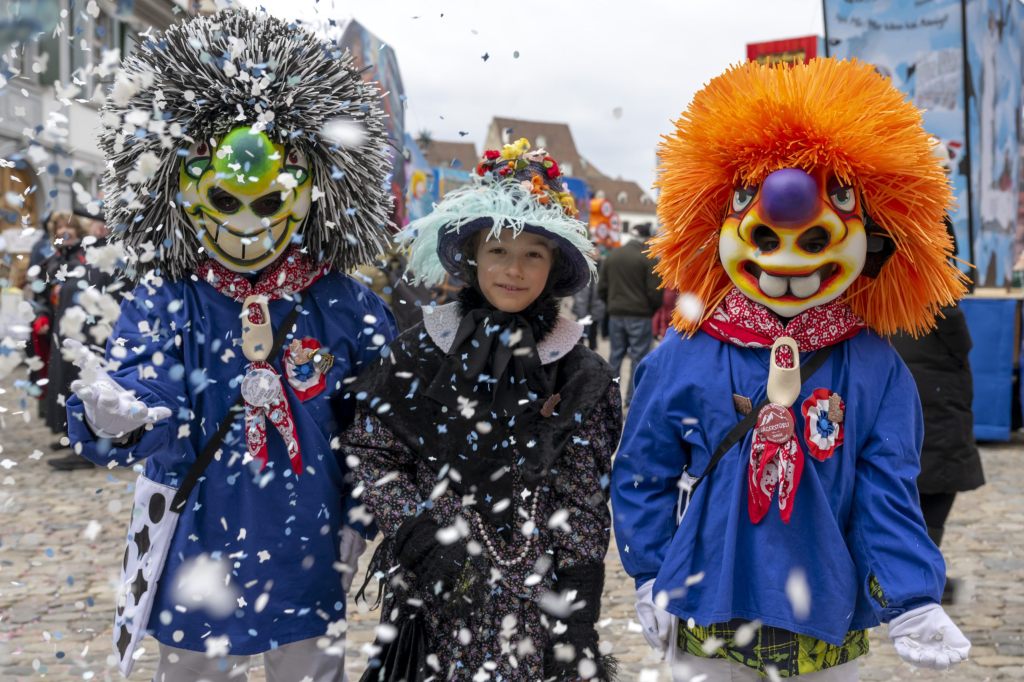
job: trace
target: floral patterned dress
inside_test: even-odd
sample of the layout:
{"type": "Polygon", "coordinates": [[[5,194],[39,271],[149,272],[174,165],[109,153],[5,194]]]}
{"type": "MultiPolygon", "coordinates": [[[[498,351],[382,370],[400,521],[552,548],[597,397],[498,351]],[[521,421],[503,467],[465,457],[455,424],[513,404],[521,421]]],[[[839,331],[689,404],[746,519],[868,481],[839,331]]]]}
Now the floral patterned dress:
{"type": "Polygon", "coordinates": [[[603,562],[610,541],[609,480],[611,461],[621,430],[620,386],[612,382],[602,400],[589,413],[547,477],[546,484],[531,492],[517,479],[516,527],[501,531],[457,496],[425,461],[431,451],[429,438],[418,453],[409,448],[372,414],[361,410],[341,441],[346,454],[360,458],[355,470],[357,491],[385,537],[393,537],[403,522],[423,509],[442,528],[465,537],[470,556],[463,574],[463,582],[477,581],[480,588],[468,595],[442,604],[431,594],[390,590],[383,599],[382,622],[388,622],[403,603],[424,603],[431,658],[427,659],[438,680],[542,680],[544,654],[555,619],[545,614],[539,604],[555,597],[557,571],[579,565],[603,562]]]}

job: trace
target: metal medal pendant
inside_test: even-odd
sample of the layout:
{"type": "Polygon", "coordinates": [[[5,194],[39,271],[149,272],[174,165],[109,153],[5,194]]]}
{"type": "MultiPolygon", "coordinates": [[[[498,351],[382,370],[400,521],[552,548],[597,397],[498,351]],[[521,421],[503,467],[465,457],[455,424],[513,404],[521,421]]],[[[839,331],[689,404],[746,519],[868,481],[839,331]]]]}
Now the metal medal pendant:
{"type": "Polygon", "coordinates": [[[764,440],[781,445],[793,438],[795,431],[794,422],[789,409],[779,404],[769,403],[759,413],[757,428],[757,432],[764,440]]]}
{"type": "Polygon", "coordinates": [[[276,372],[265,368],[258,368],[249,371],[244,377],[241,383],[241,393],[247,404],[257,407],[266,407],[278,400],[281,394],[280,378],[276,372]]]}

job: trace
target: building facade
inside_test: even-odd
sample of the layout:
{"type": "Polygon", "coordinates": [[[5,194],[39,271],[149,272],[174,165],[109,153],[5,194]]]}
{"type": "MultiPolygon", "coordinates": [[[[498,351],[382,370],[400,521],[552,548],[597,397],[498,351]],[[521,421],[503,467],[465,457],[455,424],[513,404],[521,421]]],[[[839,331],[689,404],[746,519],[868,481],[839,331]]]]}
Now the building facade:
{"type": "Polygon", "coordinates": [[[656,204],[653,198],[635,182],[617,177],[613,178],[603,173],[583,156],[577,147],[569,125],[565,123],[533,121],[496,116],[489,124],[484,149],[500,149],[503,144],[525,136],[537,147],[543,147],[557,160],[564,175],[578,178],[586,182],[595,198],[605,199],[611,203],[623,230],[646,222],[654,232],[657,226],[656,204]]]}
{"type": "Polygon", "coordinates": [[[96,0],[90,3],[53,0],[53,9],[40,2],[41,12],[57,12],[57,17],[40,17],[44,30],[30,38],[6,47],[0,58],[0,232],[6,233],[8,245],[17,237],[10,231],[37,227],[45,215],[57,209],[93,213],[98,211],[99,181],[105,161],[96,141],[100,128],[99,111],[106,87],[112,82],[121,59],[130,54],[142,35],[152,28],[164,29],[189,10],[188,0],[134,0],[123,13],[111,0],[96,0]]]}

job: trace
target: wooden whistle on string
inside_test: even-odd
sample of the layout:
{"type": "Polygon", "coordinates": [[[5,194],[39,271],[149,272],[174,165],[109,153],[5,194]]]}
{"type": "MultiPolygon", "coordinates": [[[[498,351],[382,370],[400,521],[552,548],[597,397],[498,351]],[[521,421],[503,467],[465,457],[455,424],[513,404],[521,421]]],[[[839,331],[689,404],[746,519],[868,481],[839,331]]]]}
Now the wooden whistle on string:
{"type": "Polygon", "coordinates": [[[792,337],[783,336],[778,338],[773,345],[770,354],[770,364],[767,385],[767,397],[770,402],[787,408],[791,407],[798,397],[801,389],[800,358],[797,343],[792,337]],[[782,367],[777,361],[777,350],[783,346],[790,348],[793,360],[791,368],[782,367]]]}
{"type": "Polygon", "coordinates": [[[268,304],[268,298],[264,295],[250,295],[243,301],[242,324],[242,351],[244,355],[250,362],[267,361],[273,346],[274,341],[268,304]]]}

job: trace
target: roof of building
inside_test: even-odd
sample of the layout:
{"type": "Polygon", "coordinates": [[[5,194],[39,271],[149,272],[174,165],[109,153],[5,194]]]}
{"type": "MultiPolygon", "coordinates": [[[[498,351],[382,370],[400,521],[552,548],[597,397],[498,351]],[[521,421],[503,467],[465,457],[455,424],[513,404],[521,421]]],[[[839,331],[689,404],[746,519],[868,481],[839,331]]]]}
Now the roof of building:
{"type": "Polygon", "coordinates": [[[641,188],[639,184],[629,180],[605,178],[588,178],[588,182],[595,193],[603,191],[605,199],[611,202],[616,212],[643,213],[656,215],[656,204],[653,198],[641,188]]]}
{"type": "Polygon", "coordinates": [[[565,123],[533,121],[503,117],[494,117],[489,127],[485,144],[486,149],[500,148],[504,139],[514,140],[524,136],[537,147],[543,147],[556,159],[566,175],[580,178],[586,181],[594,192],[603,191],[606,199],[612,203],[616,211],[655,214],[655,201],[635,182],[607,176],[587,160],[578,150],[569,125],[565,123]]]}
{"type": "Polygon", "coordinates": [[[449,168],[455,168],[470,171],[475,168],[480,159],[476,151],[475,145],[471,142],[432,140],[427,144],[418,143],[425,158],[430,166],[449,168]]]}

